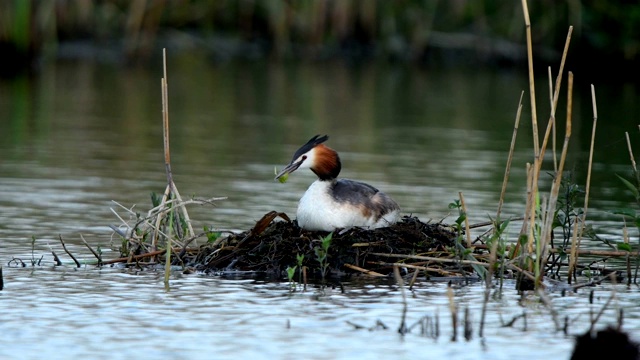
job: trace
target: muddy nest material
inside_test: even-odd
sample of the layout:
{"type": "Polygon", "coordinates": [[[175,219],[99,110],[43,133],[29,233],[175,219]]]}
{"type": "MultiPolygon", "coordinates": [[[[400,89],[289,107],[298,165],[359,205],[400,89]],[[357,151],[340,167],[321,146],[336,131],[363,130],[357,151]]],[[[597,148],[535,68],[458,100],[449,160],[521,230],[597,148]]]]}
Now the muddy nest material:
{"type": "Polygon", "coordinates": [[[307,231],[300,228],[283,213],[272,212],[265,215],[252,230],[232,235],[201,247],[194,262],[196,269],[208,273],[235,271],[263,272],[269,276],[282,277],[288,268],[304,269],[305,274],[312,278],[320,277],[324,268],[326,276],[341,276],[357,273],[366,273],[374,275],[386,275],[392,272],[394,259],[383,255],[387,254],[422,255],[448,253],[450,248],[454,246],[457,235],[452,228],[440,223],[423,223],[418,218],[406,216],[398,223],[389,227],[371,230],[355,228],[330,233],[319,231],[307,231]],[[331,236],[330,244],[327,249],[325,262],[321,261],[323,240],[331,236]],[[275,219],[280,216],[284,221],[275,219]]]}

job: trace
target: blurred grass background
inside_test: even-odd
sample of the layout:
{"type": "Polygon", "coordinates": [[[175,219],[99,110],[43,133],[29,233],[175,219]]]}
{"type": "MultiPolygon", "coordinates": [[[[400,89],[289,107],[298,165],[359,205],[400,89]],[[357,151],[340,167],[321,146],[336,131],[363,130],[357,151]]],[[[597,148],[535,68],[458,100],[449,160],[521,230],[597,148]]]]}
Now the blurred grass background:
{"type": "MultiPolygon", "coordinates": [[[[127,63],[146,63],[164,46],[171,52],[196,49],[208,52],[214,61],[246,60],[269,58],[277,61],[343,59],[350,61],[375,60],[428,63],[484,65],[506,67],[526,61],[525,32],[521,1],[475,0],[197,0],[113,0],[109,1],[87,0],[36,1],[3,0],[0,4],[0,52],[4,59],[1,74],[10,75],[25,70],[36,70],[39,64],[61,58],[89,58],[127,63]]],[[[558,60],[570,24],[575,27],[570,50],[575,66],[593,72],[602,71],[605,66],[608,73],[633,69],[640,47],[640,5],[637,1],[577,0],[539,0],[528,2],[537,59],[543,66],[558,60]]]]}

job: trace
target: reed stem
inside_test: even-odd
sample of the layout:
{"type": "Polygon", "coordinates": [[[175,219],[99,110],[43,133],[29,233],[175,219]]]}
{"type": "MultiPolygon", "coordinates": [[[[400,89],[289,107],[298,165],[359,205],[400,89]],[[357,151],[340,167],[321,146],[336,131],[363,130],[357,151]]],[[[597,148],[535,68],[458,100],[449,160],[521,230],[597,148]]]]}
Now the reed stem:
{"type": "Polygon", "coordinates": [[[593,160],[595,140],[598,116],[597,109],[597,105],[594,85],[592,83],[591,87],[591,91],[593,114],[593,122],[590,147],[587,175],[585,187],[585,193],[583,210],[577,235],[574,230],[575,241],[572,241],[572,250],[575,249],[575,253],[572,251],[571,258],[571,264],[569,270],[569,283],[571,280],[571,274],[575,274],[575,267],[577,263],[579,254],[577,250],[579,249],[584,231],[589,202],[590,188],[593,160]]]}
{"type": "Polygon", "coordinates": [[[515,145],[516,140],[521,116],[522,106],[522,102],[524,94],[524,91],[522,91],[520,97],[516,114],[516,117],[508,157],[504,175],[503,180],[496,216],[496,221],[499,222],[507,186],[510,174],[511,167],[515,145]]]}
{"type": "Polygon", "coordinates": [[[403,335],[407,332],[406,320],[406,316],[408,307],[407,303],[405,290],[404,286],[404,282],[400,274],[399,269],[399,265],[395,264],[393,268],[394,276],[397,283],[401,291],[403,307],[402,312],[401,319],[401,323],[399,327],[398,332],[403,335]]]}
{"type": "Polygon", "coordinates": [[[170,212],[169,219],[169,228],[167,236],[166,245],[165,261],[164,284],[165,291],[168,292],[170,291],[170,281],[169,283],[170,277],[171,265],[172,241],[174,217],[175,209],[170,212]]]}
{"type": "Polygon", "coordinates": [[[459,191],[459,195],[461,206],[462,212],[464,213],[465,217],[465,231],[467,248],[471,248],[472,244],[470,231],[470,227],[468,217],[466,206],[464,199],[463,193],[459,191]]]}
{"type": "Polygon", "coordinates": [[[540,274],[537,274],[536,286],[541,285],[544,272],[544,266],[546,262],[547,248],[550,242],[553,222],[555,215],[555,210],[557,202],[565,163],[572,130],[572,102],[573,80],[573,73],[569,71],[568,78],[567,103],[567,117],[564,142],[558,170],[555,174],[547,209],[540,241],[540,247],[541,251],[540,256],[537,260],[540,264],[540,274]]]}
{"type": "MultiPolygon", "coordinates": [[[[531,173],[531,183],[532,187],[527,200],[527,210],[525,210],[525,217],[529,221],[528,225],[529,231],[528,248],[533,249],[533,234],[532,230],[535,225],[535,211],[534,198],[538,191],[538,174],[541,160],[540,153],[538,127],[536,106],[535,93],[535,86],[533,62],[532,37],[531,30],[531,25],[527,2],[526,0],[522,0],[523,12],[526,30],[528,68],[529,86],[530,101],[532,122],[532,130],[534,154],[534,159],[533,170],[531,173]]],[[[525,220],[521,233],[524,233],[527,227],[527,223],[525,220]]]]}

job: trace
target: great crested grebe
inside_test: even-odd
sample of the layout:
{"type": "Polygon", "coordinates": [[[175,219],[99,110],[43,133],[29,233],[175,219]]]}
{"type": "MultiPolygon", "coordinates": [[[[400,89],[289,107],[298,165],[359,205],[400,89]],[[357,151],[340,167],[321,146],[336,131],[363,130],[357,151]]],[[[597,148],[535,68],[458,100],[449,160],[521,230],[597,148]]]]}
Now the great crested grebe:
{"type": "Polygon", "coordinates": [[[397,222],[400,214],[400,209],[398,205],[392,198],[370,185],[356,181],[337,178],[341,170],[341,163],[337,152],[323,144],[328,139],[327,135],[322,136],[316,135],[296,151],[290,164],[280,171],[276,176],[276,180],[286,179],[289,174],[300,168],[309,168],[318,176],[318,180],[312,183],[300,200],[297,210],[297,222],[300,227],[307,230],[313,230],[332,231],[336,229],[353,227],[378,228],[388,226],[397,222]]]}

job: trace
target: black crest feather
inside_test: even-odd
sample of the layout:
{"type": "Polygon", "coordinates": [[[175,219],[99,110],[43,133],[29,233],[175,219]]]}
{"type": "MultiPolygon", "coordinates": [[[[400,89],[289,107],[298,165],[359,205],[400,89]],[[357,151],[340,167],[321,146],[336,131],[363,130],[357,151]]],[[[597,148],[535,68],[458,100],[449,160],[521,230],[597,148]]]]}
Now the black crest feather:
{"type": "Polygon", "coordinates": [[[305,144],[296,151],[293,157],[293,161],[295,161],[298,157],[307,152],[316,146],[328,140],[328,135],[322,135],[324,136],[316,135],[315,135],[305,144]]]}

